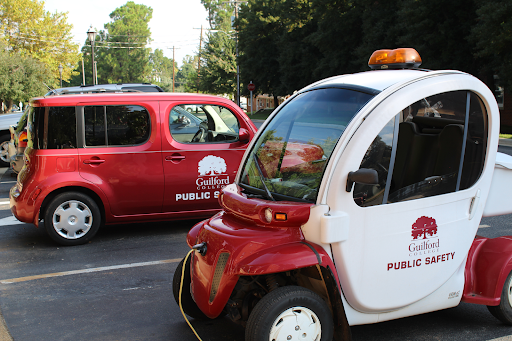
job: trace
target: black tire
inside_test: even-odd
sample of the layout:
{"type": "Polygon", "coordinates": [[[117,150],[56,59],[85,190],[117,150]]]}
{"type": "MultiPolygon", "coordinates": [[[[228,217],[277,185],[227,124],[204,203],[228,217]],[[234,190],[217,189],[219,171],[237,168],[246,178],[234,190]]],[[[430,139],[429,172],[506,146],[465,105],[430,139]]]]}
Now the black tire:
{"type": "Polygon", "coordinates": [[[10,161],[9,156],[8,147],[10,140],[10,134],[5,134],[0,136],[0,167],[9,167],[10,165],[10,161]]]}
{"type": "Polygon", "coordinates": [[[291,336],[291,340],[300,340],[304,338],[303,333],[309,334],[306,339],[315,339],[314,335],[318,335],[318,330],[321,330],[321,338],[317,341],[332,341],[334,328],[332,315],[327,304],[319,295],[308,289],[296,286],[285,286],[277,289],[264,296],[256,305],[249,317],[246,328],[245,341],[252,341],[286,340],[288,335],[291,336]],[[281,325],[280,331],[273,330],[273,325],[281,325]],[[270,339],[272,333],[274,338],[270,339]]]}
{"type": "Polygon", "coordinates": [[[512,271],[506,279],[502,290],[500,302],[499,306],[487,306],[488,310],[490,311],[492,315],[505,324],[512,325],[512,271]]]}
{"type": "MultiPolygon", "coordinates": [[[[191,279],[190,274],[190,270],[191,256],[189,256],[185,268],[184,276],[183,280],[182,297],[181,301],[183,310],[187,315],[196,319],[201,319],[203,320],[208,318],[199,308],[193,299],[190,291],[191,279]]],[[[179,307],[179,294],[182,275],[183,264],[185,259],[183,259],[179,264],[176,269],[174,273],[173,280],[173,294],[176,302],[179,307]]]]}
{"type": "Polygon", "coordinates": [[[67,192],[58,195],[49,203],[44,214],[44,225],[48,234],[53,240],[61,245],[70,246],[78,245],[86,243],[91,240],[100,228],[102,218],[101,213],[95,201],[85,194],[78,192],[67,192]]]}

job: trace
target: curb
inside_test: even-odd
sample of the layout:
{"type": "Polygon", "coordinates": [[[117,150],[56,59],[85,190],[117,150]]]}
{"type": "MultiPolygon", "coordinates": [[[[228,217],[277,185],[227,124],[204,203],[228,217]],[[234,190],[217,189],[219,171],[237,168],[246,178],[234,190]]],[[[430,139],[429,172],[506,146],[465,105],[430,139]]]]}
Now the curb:
{"type": "Polygon", "coordinates": [[[504,139],[500,138],[499,141],[499,145],[501,146],[505,146],[512,147],[512,139],[504,139]]]}

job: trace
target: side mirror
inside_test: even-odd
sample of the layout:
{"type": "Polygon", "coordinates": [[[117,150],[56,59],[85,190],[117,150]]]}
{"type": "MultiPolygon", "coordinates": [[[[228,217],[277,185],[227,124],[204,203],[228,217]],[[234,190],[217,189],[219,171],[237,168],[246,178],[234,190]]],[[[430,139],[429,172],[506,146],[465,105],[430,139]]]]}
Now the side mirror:
{"type": "Polygon", "coordinates": [[[239,141],[243,143],[246,143],[250,141],[250,134],[248,130],[244,128],[240,128],[239,131],[239,141]]]}
{"type": "Polygon", "coordinates": [[[350,192],[354,183],[359,183],[371,185],[374,185],[378,184],[378,174],[376,170],[372,169],[362,168],[354,172],[349,172],[347,181],[346,190],[348,192],[350,192]]]}

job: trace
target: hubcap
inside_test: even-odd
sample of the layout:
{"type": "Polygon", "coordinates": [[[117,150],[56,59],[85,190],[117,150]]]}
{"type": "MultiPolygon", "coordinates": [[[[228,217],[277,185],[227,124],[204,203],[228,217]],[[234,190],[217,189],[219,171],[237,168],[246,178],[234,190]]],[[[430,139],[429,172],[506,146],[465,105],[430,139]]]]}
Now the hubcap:
{"type": "Polygon", "coordinates": [[[316,314],[310,309],[303,307],[294,307],[286,310],[277,317],[272,325],[269,337],[269,341],[291,340],[304,341],[320,341],[321,337],[321,324],[316,314]]]}
{"type": "Polygon", "coordinates": [[[0,144],[0,160],[7,163],[8,161],[9,163],[8,150],[8,141],[6,141],[0,144]]]}
{"type": "Polygon", "coordinates": [[[93,216],[88,206],[81,202],[76,200],[71,200],[65,202],[58,206],[53,215],[53,226],[55,231],[62,237],[66,239],[77,239],[83,237],[91,228],[93,221],[93,216]]]}

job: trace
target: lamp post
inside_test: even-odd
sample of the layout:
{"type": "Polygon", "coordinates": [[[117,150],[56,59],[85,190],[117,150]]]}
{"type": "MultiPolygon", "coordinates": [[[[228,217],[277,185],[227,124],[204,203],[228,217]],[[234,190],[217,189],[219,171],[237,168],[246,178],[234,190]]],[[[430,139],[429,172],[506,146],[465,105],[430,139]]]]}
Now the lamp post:
{"type": "Polygon", "coordinates": [[[60,79],[60,86],[62,89],[62,74],[63,68],[62,64],[59,64],[58,69],[59,69],[60,79]]]}
{"type": "Polygon", "coordinates": [[[89,41],[90,41],[92,50],[92,71],[93,85],[97,84],[96,83],[95,81],[96,79],[95,65],[94,56],[94,46],[96,34],[96,32],[91,25],[87,33],[89,41]]]}

